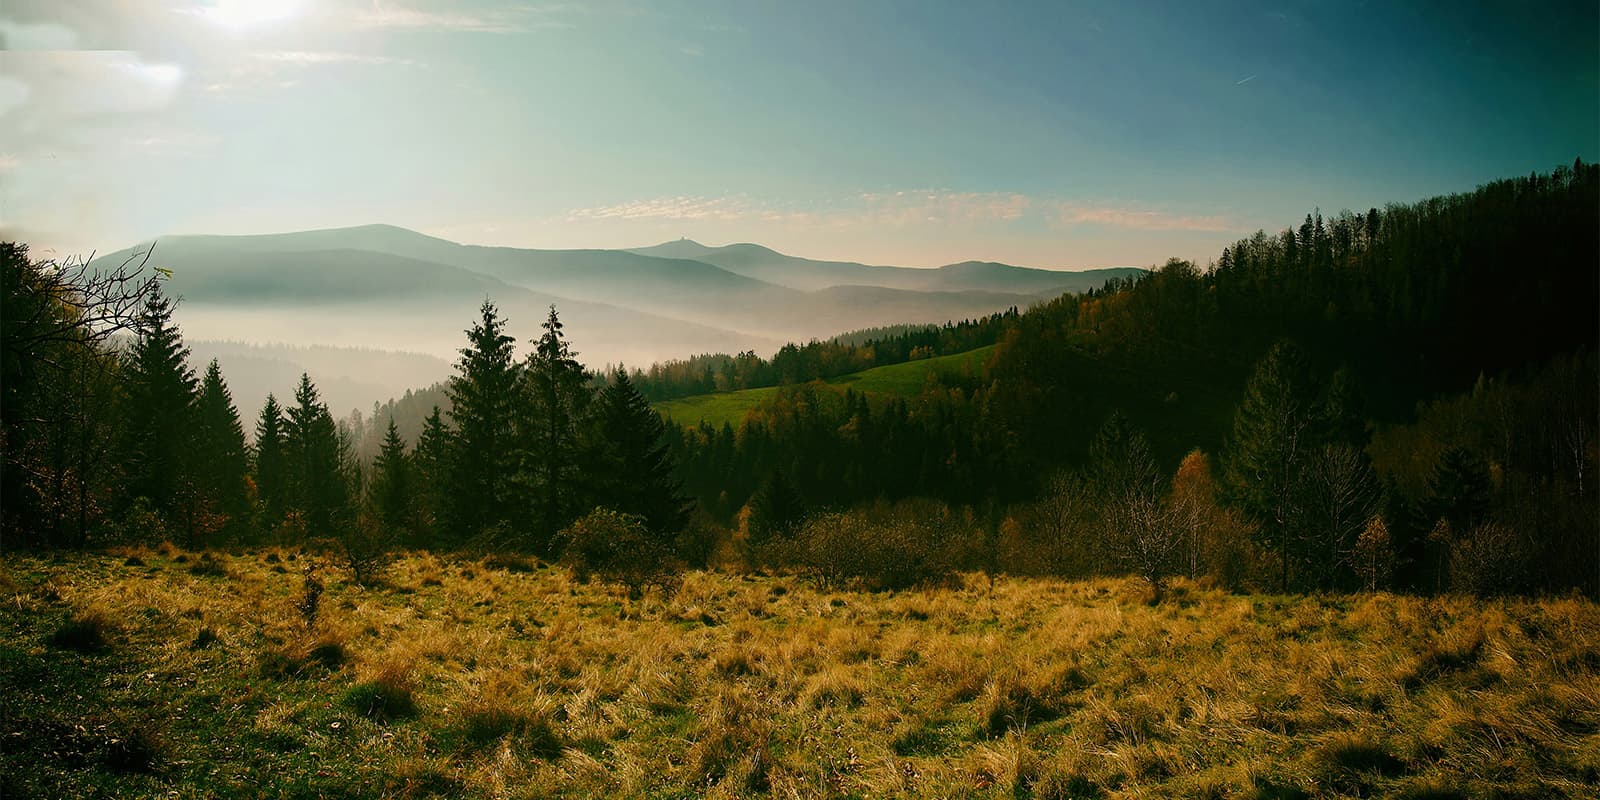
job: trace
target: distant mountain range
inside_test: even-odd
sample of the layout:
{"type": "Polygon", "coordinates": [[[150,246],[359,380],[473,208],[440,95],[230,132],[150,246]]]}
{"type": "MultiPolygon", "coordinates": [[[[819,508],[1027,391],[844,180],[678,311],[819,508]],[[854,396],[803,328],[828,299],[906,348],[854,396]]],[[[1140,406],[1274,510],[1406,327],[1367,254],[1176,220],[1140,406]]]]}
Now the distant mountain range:
{"type": "MultiPolygon", "coordinates": [[[[592,366],[625,362],[635,366],[704,352],[773,351],[784,342],[826,337],[854,329],[905,323],[936,323],[980,316],[1014,306],[1025,307],[1067,291],[1084,291],[1141,270],[1120,268],[1072,272],[1025,268],[990,262],[970,262],[923,269],[804,259],[752,244],[711,247],[687,240],[628,250],[543,250],[465,245],[385,224],[248,236],[173,236],[160,239],[150,263],[172,271],[168,291],[182,298],[177,317],[189,339],[410,351],[452,360],[483,299],[493,300],[510,321],[510,332],[521,341],[536,337],[549,305],[555,304],[582,359],[592,366]]],[[[390,384],[393,375],[377,380],[361,350],[333,350],[351,353],[341,373],[322,376],[352,386],[390,384]]],[[[101,257],[97,264],[122,263],[149,244],[101,257]]],[[[274,354],[274,378],[293,357],[293,349],[274,354]]],[[[316,365],[323,373],[340,372],[337,364],[321,357],[316,365]]],[[[259,362],[235,352],[238,370],[259,362]]],[[[224,374],[236,373],[223,354],[224,374]]]]}
{"type": "Polygon", "coordinates": [[[1053,296],[1068,292],[1081,292],[1102,286],[1108,280],[1142,271],[1130,268],[1111,268],[1080,271],[1061,271],[1019,267],[993,262],[967,261],[931,269],[868,265],[854,262],[822,261],[786,255],[756,244],[743,243],[711,248],[689,239],[683,239],[628,251],[639,254],[666,258],[698,260],[750,278],[805,291],[812,291],[839,286],[872,286],[922,292],[984,291],[998,293],[1043,294],[1053,296]]]}

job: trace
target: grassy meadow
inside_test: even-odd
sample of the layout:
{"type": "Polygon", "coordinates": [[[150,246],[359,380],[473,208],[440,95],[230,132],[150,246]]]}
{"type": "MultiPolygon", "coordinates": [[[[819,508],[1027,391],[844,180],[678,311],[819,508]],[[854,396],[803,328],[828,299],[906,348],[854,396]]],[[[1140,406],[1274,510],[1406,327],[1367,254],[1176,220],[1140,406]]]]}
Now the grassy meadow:
{"type": "Polygon", "coordinates": [[[674,589],[634,597],[601,583],[577,584],[566,570],[506,557],[402,556],[372,588],[351,584],[327,565],[314,570],[325,590],[308,604],[303,569],[320,556],[281,549],[195,555],[167,547],[84,555],[5,555],[0,585],[0,795],[22,797],[976,797],[1591,797],[1600,774],[1600,607],[1582,599],[1489,600],[1378,595],[1245,596],[1180,581],[1157,606],[1135,580],[1062,581],[968,576],[956,586],[887,593],[818,590],[792,577],[692,572],[674,589]]]}
{"type": "MultiPolygon", "coordinates": [[[[960,353],[878,367],[822,381],[819,385],[842,393],[846,388],[869,394],[902,397],[914,397],[922,391],[930,374],[942,375],[981,374],[982,367],[995,349],[992,345],[960,353]]],[[[748,412],[759,407],[779,391],[777,386],[698,395],[655,403],[654,407],[672,421],[681,425],[698,425],[702,420],[717,428],[727,423],[738,427],[748,412]]]]}

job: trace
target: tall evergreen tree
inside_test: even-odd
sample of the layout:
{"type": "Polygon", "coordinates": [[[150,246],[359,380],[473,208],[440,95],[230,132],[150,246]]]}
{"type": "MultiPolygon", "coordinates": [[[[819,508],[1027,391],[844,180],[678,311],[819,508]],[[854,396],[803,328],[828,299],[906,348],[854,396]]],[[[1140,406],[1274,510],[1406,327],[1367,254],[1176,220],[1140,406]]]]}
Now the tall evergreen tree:
{"type": "Polygon", "coordinates": [[[281,522],[290,502],[291,486],[286,450],[286,423],[283,409],[270,393],[260,413],[256,427],[254,474],[260,526],[269,532],[281,522]]]}
{"type": "Polygon", "coordinates": [[[681,530],[687,522],[690,504],[681,494],[681,486],[674,476],[675,468],[664,439],[665,428],[661,418],[631,381],[625,370],[619,368],[608,386],[598,394],[596,414],[602,450],[594,476],[594,499],[600,505],[644,518],[651,531],[658,534],[671,534],[681,530]]]}
{"type": "Polygon", "coordinates": [[[308,375],[303,373],[295,395],[296,405],[289,409],[286,445],[294,510],[300,512],[307,533],[318,536],[339,535],[348,521],[349,503],[347,464],[344,449],[335,422],[308,375]]]}
{"type": "Polygon", "coordinates": [[[1435,520],[1444,519],[1458,536],[1464,534],[1486,519],[1493,493],[1493,478],[1487,462],[1478,454],[1466,448],[1455,446],[1446,449],[1440,457],[1429,480],[1428,510],[1435,520]]]}
{"type": "Polygon", "coordinates": [[[405,451],[405,444],[399,435],[395,422],[391,417],[380,451],[373,464],[373,477],[370,490],[373,510],[387,531],[395,535],[409,536],[412,532],[414,517],[413,466],[405,451]]]}
{"type": "Polygon", "coordinates": [[[518,376],[513,361],[513,338],[504,332],[505,324],[492,303],[485,301],[481,308],[481,319],[467,330],[468,346],[460,349],[456,375],[448,382],[455,432],[449,467],[448,487],[444,494],[443,520],[456,536],[471,537],[513,519],[511,480],[516,463],[512,429],[518,376]]]}
{"type": "Polygon", "coordinates": [[[789,536],[804,520],[806,511],[804,501],[785,472],[779,468],[769,473],[751,497],[749,504],[748,532],[751,543],[759,544],[775,537],[789,536]]]}
{"type": "Polygon", "coordinates": [[[1320,417],[1317,390],[1308,358],[1295,344],[1285,341],[1275,344],[1257,366],[1247,384],[1243,400],[1236,412],[1226,463],[1226,479],[1231,499],[1256,521],[1265,544],[1279,552],[1281,589],[1289,589],[1292,539],[1302,509],[1300,500],[1301,476],[1316,445],[1314,432],[1320,417]]]}
{"type": "Polygon", "coordinates": [[[172,522],[183,522],[186,499],[193,494],[193,477],[187,461],[194,435],[195,376],[187,365],[189,350],[183,345],[179,329],[172,319],[173,303],[158,288],[147,295],[140,319],[137,337],[127,357],[123,433],[123,462],[126,472],[128,499],[145,497],[172,522]]]}
{"type": "Polygon", "coordinates": [[[414,481],[416,488],[416,537],[419,544],[432,545],[442,544],[438,538],[438,522],[445,492],[448,486],[450,461],[454,447],[452,431],[446,427],[439,407],[435,404],[430,415],[426,418],[413,453],[414,481]]]}
{"type": "Polygon", "coordinates": [[[227,516],[227,525],[237,531],[249,512],[247,481],[249,461],[242,425],[217,361],[213,359],[206,370],[196,402],[195,436],[193,458],[198,483],[202,491],[219,512],[227,516]]]}
{"type": "Polygon", "coordinates": [[[582,436],[592,396],[588,376],[566,340],[556,309],[552,304],[541,335],[525,366],[523,396],[528,406],[521,420],[522,474],[538,500],[532,527],[537,537],[535,547],[545,548],[560,529],[585,511],[586,496],[579,480],[591,452],[582,436]]]}

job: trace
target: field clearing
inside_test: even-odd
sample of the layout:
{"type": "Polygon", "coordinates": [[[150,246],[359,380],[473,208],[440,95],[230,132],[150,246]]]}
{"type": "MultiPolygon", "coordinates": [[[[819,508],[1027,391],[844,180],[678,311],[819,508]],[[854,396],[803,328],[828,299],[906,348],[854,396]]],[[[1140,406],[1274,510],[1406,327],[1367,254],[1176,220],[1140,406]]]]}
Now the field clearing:
{"type": "MultiPolygon", "coordinates": [[[[830,379],[819,384],[842,393],[847,388],[870,394],[912,398],[922,392],[929,374],[978,374],[994,349],[992,345],[961,353],[883,366],[830,379]]],[[[653,407],[680,425],[698,425],[702,420],[718,428],[726,423],[737,427],[748,413],[779,392],[778,386],[699,395],[656,403],[653,407]]]]}
{"type": "Polygon", "coordinates": [[[1590,797],[1600,773],[1600,608],[1585,599],[1486,600],[1385,595],[1243,596],[1180,581],[1156,607],[1136,580],[1063,581],[969,576],[958,586],[886,593],[820,590],[791,577],[689,572],[676,590],[635,599],[604,585],[575,583],[566,571],[499,556],[478,560],[412,553],[398,560],[381,586],[363,589],[324,565],[316,571],[326,588],[308,625],[301,568],[321,558],[284,549],[198,556],[166,548],[48,558],[11,554],[0,564],[0,793],[7,797],[171,796],[176,797],[1111,797],[1590,797]]]}

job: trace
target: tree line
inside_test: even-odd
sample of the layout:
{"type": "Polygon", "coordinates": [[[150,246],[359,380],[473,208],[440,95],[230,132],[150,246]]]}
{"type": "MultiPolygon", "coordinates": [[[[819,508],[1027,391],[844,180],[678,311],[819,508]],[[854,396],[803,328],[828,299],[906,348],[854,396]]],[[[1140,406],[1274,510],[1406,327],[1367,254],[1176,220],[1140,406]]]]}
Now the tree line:
{"type": "MultiPolygon", "coordinates": [[[[949,322],[942,326],[910,325],[868,329],[803,344],[786,343],[770,358],[762,358],[753,351],[697,355],[686,359],[658,362],[645,369],[633,369],[629,378],[651,403],[707,393],[799,384],[836,377],[876,367],[964,352],[993,344],[1019,312],[1016,307],[978,319],[949,322]]],[[[600,377],[603,383],[614,370],[607,370],[600,377]]]]}
{"type": "Polygon", "coordinates": [[[242,543],[300,543],[319,538],[343,543],[352,554],[394,546],[511,548],[553,557],[559,549],[558,532],[601,505],[670,542],[690,513],[663,442],[663,422],[621,371],[601,390],[574,357],[554,306],[529,354],[519,360],[496,307],[485,302],[447,385],[450,413],[435,406],[410,447],[391,418],[371,463],[356,458],[357,431],[337,423],[307,374],[283,402],[270,394],[255,420],[253,442],[249,442],[219,364],[214,360],[196,376],[160,277],[123,269],[112,282],[80,266],[31,261],[25,246],[7,243],[0,251],[4,273],[4,536],[7,544],[55,547],[166,539],[193,548],[242,543]]]}

